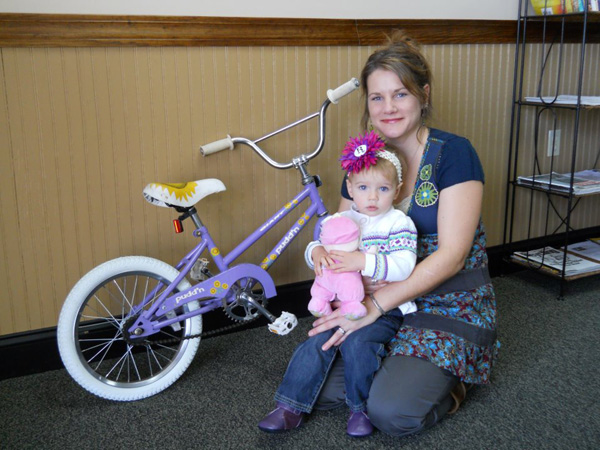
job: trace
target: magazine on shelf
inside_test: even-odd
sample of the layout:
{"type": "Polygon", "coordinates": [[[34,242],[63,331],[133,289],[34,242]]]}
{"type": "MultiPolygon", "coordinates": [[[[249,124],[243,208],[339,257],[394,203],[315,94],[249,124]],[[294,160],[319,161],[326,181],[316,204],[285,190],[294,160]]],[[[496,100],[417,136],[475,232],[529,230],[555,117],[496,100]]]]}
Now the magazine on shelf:
{"type": "Polygon", "coordinates": [[[583,242],[568,245],[566,248],[567,252],[576,256],[589,260],[598,264],[600,264],[600,240],[591,239],[583,242]]]}
{"type": "MultiPolygon", "coordinates": [[[[530,186],[560,193],[570,193],[571,173],[560,174],[552,171],[552,173],[532,176],[518,176],[517,183],[521,185],[530,186]]],[[[575,195],[583,195],[595,193],[600,193],[600,169],[589,169],[573,173],[573,189],[572,193],[575,195]]]]}
{"type": "MultiPolygon", "coordinates": [[[[543,104],[572,105],[577,105],[577,95],[557,95],[559,96],[524,97],[527,102],[543,104]]],[[[600,106],[600,96],[580,96],[580,105],[585,106],[600,106]]]]}
{"type": "MultiPolygon", "coordinates": [[[[566,254],[563,250],[550,247],[543,248],[524,252],[515,252],[512,256],[523,262],[527,262],[536,267],[543,267],[558,274],[562,273],[563,263],[566,254]]],[[[566,255],[565,276],[568,277],[599,271],[600,273],[600,263],[588,260],[567,252],[566,255]]]]}
{"type": "Polygon", "coordinates": [[[580,12],[585,11],[585,3],[588,2],[588,11],[598,11],[599,5],[599,0],[530,0],[536,14],[547,15],[580,12]]]}
{"type": "MultiPolygon", "coordinates": [[[[599,11],[600,7],[599,0],[587,0],[588,2],[588,11],[599,11]]],[[[583,10],[584,9],[580,10],[583,11],[583,10]]]]}
{"type": "Polygon", "coordinates": [[[561,0],[561,4],[562,8],[565,13],[581,12],[585,11],[585,2],[587,1],[589,5],[589,10],[592,10],[595,1],[597,6],[597,0],[561,0]]]}

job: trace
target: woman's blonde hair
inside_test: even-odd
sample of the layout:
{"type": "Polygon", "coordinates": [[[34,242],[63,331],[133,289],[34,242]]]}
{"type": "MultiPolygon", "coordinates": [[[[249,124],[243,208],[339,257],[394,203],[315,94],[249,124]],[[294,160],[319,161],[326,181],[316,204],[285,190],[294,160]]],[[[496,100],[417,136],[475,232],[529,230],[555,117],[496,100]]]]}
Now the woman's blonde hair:
{"type": "Polygon", "coordinates": [[[422,106],[422,116],[423,122],[431,116],[431,91],[432,77],[429,63],[421,52],[420,45],[401,30],[396,30],[388,40],[387,44],[370,55],[361,73],[361,83],[364,100],[364,110],[361,124],[364,129],[368,128],[369,115],[368,106],[367,80],[372,73],[379,69],[387,70],[396,74],[408,91],[418,99],[422,106]],[[429,92],[424,88],[429,85],[429,92]]]}

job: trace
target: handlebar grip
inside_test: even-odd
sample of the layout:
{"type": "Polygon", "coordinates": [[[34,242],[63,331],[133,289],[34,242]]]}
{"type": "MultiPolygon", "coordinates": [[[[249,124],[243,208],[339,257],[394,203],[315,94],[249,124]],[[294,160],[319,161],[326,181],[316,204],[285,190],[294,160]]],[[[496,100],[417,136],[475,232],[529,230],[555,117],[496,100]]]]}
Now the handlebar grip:
{"type": "Polygon", "coordinates": [[[340,99],[345,96],[357,89],[360,85],[359,81],[355,78],[352,79],[333,90],[329,89],[327,92],[327,96],[332,104],[337,104],[340,99]]]}
{"type": "Polygon", "coordinates": [[[216,141],[204,145],[199,148],[202,155],[205,156],[227,149],[232,150],[234,146],[232,139],[228,134],[227,138],[216,141]]]}

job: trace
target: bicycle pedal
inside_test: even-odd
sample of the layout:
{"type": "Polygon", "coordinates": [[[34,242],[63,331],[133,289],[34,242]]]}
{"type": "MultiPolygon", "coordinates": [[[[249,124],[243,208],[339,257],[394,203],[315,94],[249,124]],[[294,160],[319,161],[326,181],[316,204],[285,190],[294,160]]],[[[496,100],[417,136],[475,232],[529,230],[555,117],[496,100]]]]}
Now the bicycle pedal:
{"type": "Polygon", "coordinates": [[[281,316],[272,323],[268,325],[268,329],[273,333],[279,335],[285,335],[292,331],[297,325],[298,321],[295,315],[291,313],[287,312],[282,312],[281,316]]]}

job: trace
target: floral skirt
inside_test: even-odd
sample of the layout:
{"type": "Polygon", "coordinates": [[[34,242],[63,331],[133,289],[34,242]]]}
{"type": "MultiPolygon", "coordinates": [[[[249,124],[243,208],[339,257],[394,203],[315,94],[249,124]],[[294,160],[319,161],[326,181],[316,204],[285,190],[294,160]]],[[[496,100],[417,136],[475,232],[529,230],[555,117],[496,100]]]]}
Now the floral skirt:
{"type": "MultiPolygon", "coordinates": [[[[412,356],[425,359],[440,367],[449,371],[458,377],[464,382],[478,384],[488,384],[492,366],[497,356],[500,343],[496,341],[487,346],[478,345],[464,338],[448,332],[423,328],[417,328],[406,325],[401,327],[389,344],[389,355],[393,356],[397,355],[412,356]]],[[[442,316],[465,322],[472,325],[490,329],[495,328],[496,318],[495,297],[492,285],[487,284],[471,291],[462,291],[441,295],[429,295],[416,300],[419,311],[442,316]]]]}

